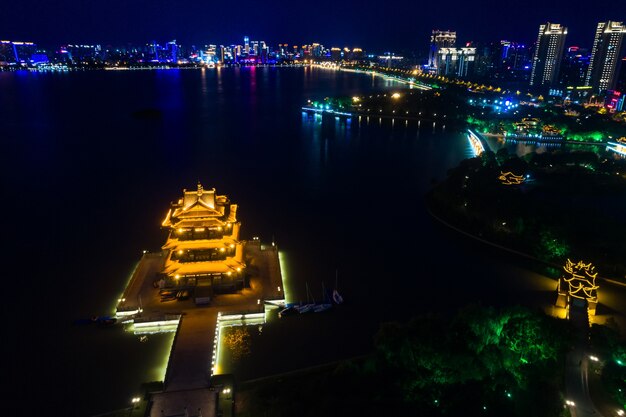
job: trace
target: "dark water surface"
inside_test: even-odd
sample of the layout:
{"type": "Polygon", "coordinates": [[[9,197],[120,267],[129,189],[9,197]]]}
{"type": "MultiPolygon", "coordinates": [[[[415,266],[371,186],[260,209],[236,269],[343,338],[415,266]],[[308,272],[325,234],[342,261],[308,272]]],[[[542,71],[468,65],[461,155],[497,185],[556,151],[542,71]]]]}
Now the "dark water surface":
{"type": "Polygon", "coordinates": [[[103,329],[70,326],[72,320],[111,311],[143,249],[157,250],[166,238],[159,225],[171,201],[177,199],[184,188],[193,188],[198,180],[239,204],[243,240],[256,236],[269,243],[274,237],[286,260],[288,285],[295,299],[305,298],[305,281],[318,298],[322,282],[332,288],[338,270],[339,286],[347,303],[340,309],[324,314],[271,322],[254,339],[252,354],[232,367],[242,380],[362,354],[371,349],[373,337],[381,320],[406,320],[412,315],[431,310],[446,312],[478,299],[487,304],[530,303],[552,284],[513,266],[500,254],[457,237],[432,222],[421,201],[434,180],[443,178],[447,170],[469,155],[464,134],[430,122],[354,119],[349,123],[304,116],[299,109],[306,99],[383,89],[396,91],[402,88],[376,77],[317,69],[248,69],[91,72],[56,74],[0,73],[0,132],[5,238],[4,278],[6,298],[3,311],[6,322],[3,375],[14,400],[6,405],[22,408],[22,415],[91,415],[126,406],[143,381],[161,379],[172,335],[151,336],[146,344],[119,328],[103,329]]]}

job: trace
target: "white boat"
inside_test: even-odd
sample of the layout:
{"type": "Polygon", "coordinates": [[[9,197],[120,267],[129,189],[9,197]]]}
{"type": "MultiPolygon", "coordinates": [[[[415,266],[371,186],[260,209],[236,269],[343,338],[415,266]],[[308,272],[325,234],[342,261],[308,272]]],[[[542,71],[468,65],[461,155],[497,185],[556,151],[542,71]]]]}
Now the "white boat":
{"type": "Polygon", "coordinates": [[[308,283],[306,283],[307,302],[306,304],[302,304],[293,307],[301,314],[306,313],[312,311],[315,306],[315,301],[310,293],[308,286],[308,283]]]}
{"type": "Polygon", "coordinates": [[[336,273],[336,278],[335,289],[333,290],[332,297],[333,301],[338,305],[343,303],[343,298],[338,291],[338,287],[337,282],[338,281],[337,274],[337,270],[336,273]]]}
{"type": "Polygon", "coordinates": [[[324,284],[322,281],[322,286],[323,298],[324,302],[320,304],[315,305],[313,308],[313,312],[317,312],[316,313],[325,311],[331,308],[333,304],[329,302],[325,289],[324,284]]]}
{"type": "Polygon", "coordinates": [[[322,303],[324,304],[319,304],[314,306],[313,308],[313,312],[317,313],[325,311],[331,308],[332,306],[332,304],[328,303],[322,303]]]}
{"type": "Polygon", "coordinates": [[[278,312],[278,317],[281,318],[285,317],[286,316],[297,314],[299,313],[295,306],[288,306],[278,312]]]}
{"type": "Polygon", "coordinates": [[[342,304],[343,302],[343,298],[336,289],[333,291],[332,297],[335,304],[342,304]]]}

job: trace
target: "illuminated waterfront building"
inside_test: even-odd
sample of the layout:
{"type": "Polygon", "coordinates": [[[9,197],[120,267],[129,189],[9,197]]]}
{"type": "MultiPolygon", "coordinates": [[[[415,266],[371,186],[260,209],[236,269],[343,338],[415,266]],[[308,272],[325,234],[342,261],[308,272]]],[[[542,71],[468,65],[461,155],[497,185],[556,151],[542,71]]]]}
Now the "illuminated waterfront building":
{"type": "Polygon", "coordinates": [[[10,63],[15,63],[15,55],[13,50],[12,41],[2,40],[0,43],[0,65],[6,65],[10,63]]]}
{"type": "Polygon", "coordinates": [[[456,43],[456,31],[450,31],[432,30],[429,53],[428,66],[431,68],[437,69],[438,52],[440,48],[454,48],[456,43]]]}
{"type": "Polygon", "coordinates": [[[458,77],[462,78],[472,74],[475,60],[476,48],[470,47],[464,48],[440,48],[437,55],[437,74],[442,75],[458,77]]]}
{"type": "Polygon", "coordinates": [[[586,78],[585,85],[593,87],[595,93],[601,93],[614,88],[617,80],[617,75],[619,70],[618,65],[622,57],[620,54],[622,47],[626,26],[621,22],[610,21],[598,23],[592,50],[591,58],[586,78]]]}
{"type": "Polygon", "coordinates": [[[168,239],[162,248],[165,253],[165,265],[163,273],[171,280],[189,285],[211,285],[213,289],[218,291],[237,290],[243,287],[244,274],[243,247],[239,239],[239,232],[241,223],[237,221],[237,204],[231,204],[228,196],[216,194],[215,189],[205,190],[199,182],[196,191],[183,190],[183,197],[172,204],[161,226],[169,230],[168,239]]]}
{"type": "Polygon", "coordinates": [[[559,24],[549,23],[540,25],[533,60],[530,81],[530,86],[536,88],[549,88],[557,83],[564,46],[567,33],[567,28],[559,24]]]}
{"type": "Polygon", "coordinates": [[[404,60],[404,56],[397,56],[393,53],[389,52],[385,52],[383,55],[379,55],[378,58],[379,65],[383,65],[389,68],[394,68],[400,66],[404,60]]]}
{"type": "Polygon", "coordinates": [[[0,43],[0,63],[11,64],[29,64],[33,55],[36,54],[36,45],[32,42],[13,41],[3,40],[0,43]]]}

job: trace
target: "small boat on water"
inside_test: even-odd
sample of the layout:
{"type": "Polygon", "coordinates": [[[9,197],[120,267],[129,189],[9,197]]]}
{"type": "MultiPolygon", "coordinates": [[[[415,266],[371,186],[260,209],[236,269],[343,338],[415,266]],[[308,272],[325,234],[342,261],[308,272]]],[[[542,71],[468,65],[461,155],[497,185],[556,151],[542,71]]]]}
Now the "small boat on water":
{"type": "Polygon", "coordinates": [[[335,304],[342,304],[343,302],[343,298],[336,289],[333,291],[332,297],[335,304]]]}
{"type": "Polygon", "coordinates": [[[344,300],[343,299],[343,298],[338,291],[338,287],[337,282],[338,284],[338,279],[337,270],[336,272],[336,276],[335,289],[334,289],[332,294],[332,298],[335,304],[342,304],[344,300]]]}
{"type": "Polygon", "coordinates": [[[332,304],[328,303],[322,303],[324,304],[319,304],[313,307],[313,312],[317,313],[329,310],[332,306],[332,304]]]}
{"type": "Polygon", "coordinates": [[[108,327],[112,326],[117,323],[117,318],[111,317],[102,317],[104,318],[99,318],[97,321],[98,326],[101,327],[108,327]]]}
{"type": "Polygon", "coordinates": [[[298,311],[301,315],[302,314],[312,311],[315,306],[315,301],[310,293],[308,286],[308,283],[306,283],[307,303],[294,306],[298,311]]]}
{"type": "Polygon", "coordinates": [[[73,321],[73,324],[78,325],[99,324],[106,323],[112,321],[117,321],[117,319],[113,317],[109,316],[100,316],[94,315],[89,318],[85,319],[78,319],[73,321]]]}
{"type": "Polygon", "coordinates": [[[279,318],[284,318],[282,317],[287,316],[299,314],[299,311],[294,307],[296,306],[288,306],[284,308],[278,313],[279,318]]]}
{"type": "Polygon", "coordinates": [[[314,306],[313,308],[313,312],[317,313],[329,310],[332,306],[332,304],[328,298],[323,281],[322,284],[323,302],[314,306]]]}
{"type": "Polygon", "coordinates": [[[315,306],[314,304],[302,304],[304,305],[299,305],[294,307],[298,312],[300,314],[304,314],[308,312],[312,311],[315,306]]]}

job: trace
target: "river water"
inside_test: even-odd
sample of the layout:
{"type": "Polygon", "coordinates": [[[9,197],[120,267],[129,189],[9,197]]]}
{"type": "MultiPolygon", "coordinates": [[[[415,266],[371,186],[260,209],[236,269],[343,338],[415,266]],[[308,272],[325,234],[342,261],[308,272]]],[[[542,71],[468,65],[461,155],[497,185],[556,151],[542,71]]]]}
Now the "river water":
{"type": "Polygon", "coordinates": [[[406,87],[372,76],[311,68],[234,68],[205,70],[93,71],[58,74],[0,73],[0,137],[6,248],[5,252],[5,376],[10,387],[8,408],[20,407],[22,415],[47,414],[86,416],[125,407],[142,382],[162,379],[173,335],[151,335],[146,343],[119,328],[102,329],[70,325],[73,320],[111,312],[142,250],[157,250],[166,238],[159,226],[171,200],[177,199],[184,188],[194,188],[198,180],[239,204],[243,240],[258,236],[265,242],[275,241],[284,259],[292,299],[306,299],[305,282],[316,298],[321,298],[322,286],[335,287],[335,275],[346,304],[325,314],[272,321],[254,336],[250,355],[225,367],[243,380],[354,356],[371,351],[374,334],[383,320],[404,320],[426,311],[451,312],[470,302],[498,305],[517,303],[536,304],[548,300],[555,283],[516,267],[500,253],[468,241],[434,223],[421,202],[425,192],[470,153],[465,135],[451,127],[425,122],[367,118],[345,121],[307,116],[299,109],[306,100],[379,90],[396,91],[406,87]]]}

